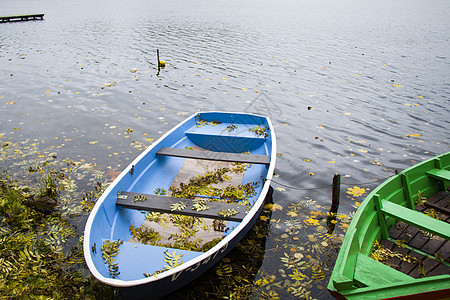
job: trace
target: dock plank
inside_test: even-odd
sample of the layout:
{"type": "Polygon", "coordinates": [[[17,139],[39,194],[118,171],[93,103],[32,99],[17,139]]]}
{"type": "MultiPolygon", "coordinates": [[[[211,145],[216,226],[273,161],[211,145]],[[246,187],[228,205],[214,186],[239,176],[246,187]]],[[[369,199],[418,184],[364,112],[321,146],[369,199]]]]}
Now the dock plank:
{"type": "Polygon", "coordinates": [[[43,20],[43,18],[45,14],[28,14],[24,15],[14,15],[4,16],[0,16],[0,23],[5,22],[16,22],[20,21],[39,20],[43,20]]]}

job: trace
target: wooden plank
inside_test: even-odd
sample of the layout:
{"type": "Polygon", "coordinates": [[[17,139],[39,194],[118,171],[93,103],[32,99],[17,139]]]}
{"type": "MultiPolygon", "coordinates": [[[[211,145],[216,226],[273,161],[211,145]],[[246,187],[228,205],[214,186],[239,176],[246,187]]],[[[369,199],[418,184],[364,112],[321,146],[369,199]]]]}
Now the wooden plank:
{"type": "Polygon", "coordinates": [[[410,241],[409,241],[408,245],[416,249],[420,249],[419,250],[427,243],[430,238],[430,237],[425,234],[425,232],[421,231],[419,231],[414,238],[410,241]]]}
{"type": "Polygon", "coordinates": [[[437,220],[426,215],[420,212],[415,211],[389,201],[382,199],[382,212],[387,215],[429,232],[436,235],[444,237],[446,239],[450,239],[450,224],[442,221],[437,220]]]}
{"type": "Polygon", "coordinates": [[[368,286],[375,286],[387,284],[391,284],[394,282],[407,282],[413,280],[413,278],[379,262],[365,255],[360,254],[358,257],[354,276],[355,280],[364,284],[368,286]]]}
{"type": "Polygon", "coordinates": [[[447,275],[450,274],[450,267],[446,265],[442,264],[440,264],[429,273],[429,277],[430,276],[447,275]]]}
{"type": "Polygon", "coordinates": [[[434,169],[427,171],[426,174],[432,177],[442,180],[450,181],[450,171],[443,169],[434,169]]]}
{"type": "MultiPolygon", "coordinates": [[[[405,274],[409,274],[408,275],[419,266],[419,263],[417,262],[413,262],[403,261],[400,268],[400,271],[405,274]]],[[[416,258],[420,261],[422,261],[423,260],[425,256],[421,254],[417,253],[413,251],[409,251],[408,255],[416,258]]]]}
{"type": "Polygon", "coordinates": [[[205,200],[206,204],[207,210],[198,211],[192,208],[195,200],[148,194],[126,192],[124,191],[119,194],[116,204],[126,208],[138,210],[162,212],[163,213],[179,214],[197,217],[202,217],[223,220],[240,222],[246,215],[248,206],[224,203],[205,200]],[[238,212],[236,215],[226,217],[218,214],[219,211],[233,209],[238,212]],[[182,202],[186,204],[186,208],[182,210],[172,210],[171,205],[175,204],[182,202]]]}
{"type": "Polygon", "coordinates": [[[443,246],[446,241],[446,240],[440,237],[432,237],[434,238],[430,238],[428,242],[422,247],[421,246],[420,250],[431,255],[434,255],[437,251],[439,249],[443,246]]]}
{"type": "Polygon", "coordinates": [[[406,242],[404,243],[408,243],[416,237],[420,230],[417,228],[413,226],[407,226],[405,230],[402,232],[398,238],[398,240],[402,240],[406,242]]]}
{"type": "Polygon", "coordinates": [[[425,207],[434,209],[435,211],[443,213],[447,215],[450,215],[450,209],[442,206],[436,205],[438,204],[428,203],[424,203],[425,207]]]}
{"type": "MultiPolygon", "coordinates": [[[[439,261],[438,263],[435,259],[430,258],[426,258],[422,263],[422,268],[424,268],[426,277],[435,267],[436,267],[439,265],[439,261]]],[[[408,275],[414,278],[422,278],[423,276],[420,271],[419,268],[416,268],[409,274],[408,275]]]]}
{"type": "Polygon", "coordinates": [[[441,248],[436,251],[436,255],[437,254],[447,260],[449,260],[450,258],[450,241],[447,241],[441,248]]]}
{"type": "Polygon", "coordinates": [[[157,155],[171,156],[178,157],[196,159],[200,159],[218,161],[236,162],[243,163],[264,164],[268,165],[270,162],[270,156],[266,155],[258,155],[223,152],[206,151],[198,150],[194,150],[175,148],[164,147],[158,151],[157,155]]]}
{"type": "MultiPolygon", "coordinates": [[[[396,268],[394,269],[400,270],[402,265],[403,261],[402,259],[398,257],[393,257],[391,261],[391,267],[396,268]]],[[[397,252],[403,256],[407,255],[409,253],[409,249],[397,246],[396,244],[395,246],[392,250],[393,252],[397,252]]]]}
{"type": "Polygon", "coordinates": [[[397,239],[398,239],[401,234],[405,231],[408,226],[409,225],[403,222],[397,222],[389,231],[389,237],[396,240],[397,239]]]}

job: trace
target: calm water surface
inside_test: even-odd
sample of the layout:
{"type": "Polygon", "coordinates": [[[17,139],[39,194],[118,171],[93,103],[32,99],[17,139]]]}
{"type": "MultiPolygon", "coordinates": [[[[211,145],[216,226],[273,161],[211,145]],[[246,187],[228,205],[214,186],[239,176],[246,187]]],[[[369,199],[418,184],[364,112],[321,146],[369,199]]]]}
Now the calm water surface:
{"type": "MultiPolygon", "coordinates": [[[[343,175],[341,214],[352,214],[363,197],[351,198],[345,191],[354,185],[368,189],[375,187],[366,183],[389,176],[422,160],[449,151],[450,65],[449,21],[450,2],[446,0],[374,1],[363,0],[241,1],[88,1],[0,0],[0,15],[35,13],[46,13],[44,21],[20,22],[0,25],[0,144],[33,145],[26,149],[96,164],[99,171],[119,171],[162,134],[192,113],[203,110],[243,111],[270,115],[276,130],[279,156],[273,203],[282,206],[271,214],[274,223],[266,243],[267,254],[258,274],[278,274],[284,263],[277,258],[284,255],[270,250],[278,246],[291,218],[287,213],[291,204],[315,201],[308,209],[325,212],[330,203],[330,188],[306,190],[330,185],[334,172],[343,175]],[[168,66],[157,75],[156,48],[168,66]]],[[[28,160],[28,153],[21,149],[14,166],[3,151],[0,167],[14,170],[21,156],[28,160]]],[[[316,285],[311,288],[313,298],[330,298],[326,291],[316,285]]],[[[297,246],[306,245],[312,240],[300,234],[297,246]]],[[[282,298],[295,297],[292,292],[286,292],[282,298]]]]}

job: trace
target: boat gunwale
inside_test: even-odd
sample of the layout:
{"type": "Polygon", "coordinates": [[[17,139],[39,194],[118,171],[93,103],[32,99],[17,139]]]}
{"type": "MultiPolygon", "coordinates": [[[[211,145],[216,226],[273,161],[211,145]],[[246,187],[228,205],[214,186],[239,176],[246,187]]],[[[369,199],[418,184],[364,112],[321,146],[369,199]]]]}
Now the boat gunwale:
{"type": "Polygon", "coordinates": [[[238,112],[210,111],[198,111],[179,123],[159,138],[150,146],[134,159],[105,190],[96,203],[89,216],[85,226],[83,249],[86,262],[90,271],[99,281],[112,286],[122,288],[137,286],[152,283],[167,277],[174,276],[196,265],[201,265],[203,261],[222,252],[226,251],[228,245],[241,231],[247,227],[249,222],[255,217],[258,212],[262,207],[269,190],[271,180],[275,169],[276,155],[276,138],[273,126],[269,117],[262,115],[238,112]],[[268,166],[267,175],[259,196],[247,214],[233,231],[212,248],[196,257],[191,259],[179,266],[161,273],[157,275],[133,280],[124,280],[105,277],[98,271],[92,259],[90,235],[92,228],[94,218],[108,195],[114,190],[116,186],[130,171],[133,165],[135,165],[150,152],[156,148],[160,143],[175,131],[197,116],[203,114],[215,114],[213,113],[231,114],[253,116],[264,118],[268,125],[271,139],[270,162],[268,166]]]}

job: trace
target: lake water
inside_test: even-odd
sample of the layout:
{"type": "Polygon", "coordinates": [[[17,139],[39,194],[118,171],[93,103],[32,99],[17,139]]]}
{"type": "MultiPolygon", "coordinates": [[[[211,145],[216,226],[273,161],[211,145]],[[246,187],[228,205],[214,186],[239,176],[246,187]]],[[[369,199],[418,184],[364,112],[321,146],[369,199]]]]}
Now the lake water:
{"type": "MultiPolygon", "coordinates": [[[[303,222],[303,228],[291,244],[286,242],[286,233],[294,217],[292,205],[303,203],[306,215],[316,216],[321,225],[331,200],[330,184],[334,173],[343,175],[340,214],[351,215],[364,197],[346,193],[350,187],[373,188],[377,183],[368,183],[387,177],[420,161],[449,151],[450,63],[449,22],[450,2],[446,0],[372,1],[366,0],[202,1],[88,1],[0,0],[0,15],[45,13],[44,20],[0,24],[0,144],[4,145],[0,167],[15,173],[34,157],[52,155],[95,165],[95,171],[110,179],[156,139],[189,115],[201,110],[240,111],[269,115],[276,129],[279,156],[277,161],[273,200],[272,226],[266,241],[266,254],[255,280],[270,274],[276,276],[273,284],[293,277],[284,275],[293,271],[280,259],[285,253],[305,251],[305,259],[323,261],[323,253],[315,257],[310,248],[319,239],[313,223],[303,222]],[[166,66],[158,75],[156,53],[158,48],[166,66]]],[[[330,298],[324,287],[327,277],[306,285],[313,298],[330,298]]],[[[296,297],[292,289],[272,286],[283,298],[296,297]]],[[[328,277],[331,266],[323,267],[328,277]]],[[[251,297],[258,298],[256,291],[251,297]]]]}

